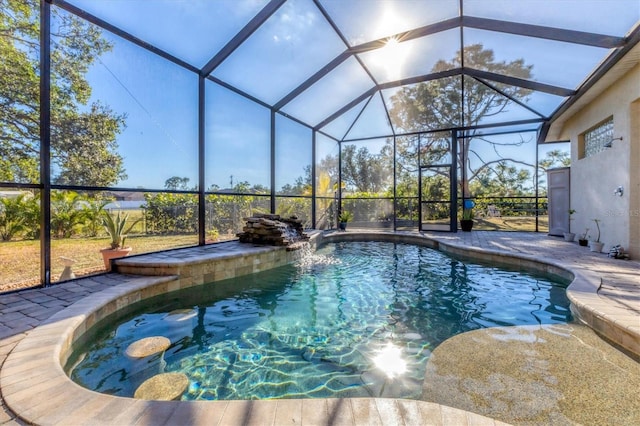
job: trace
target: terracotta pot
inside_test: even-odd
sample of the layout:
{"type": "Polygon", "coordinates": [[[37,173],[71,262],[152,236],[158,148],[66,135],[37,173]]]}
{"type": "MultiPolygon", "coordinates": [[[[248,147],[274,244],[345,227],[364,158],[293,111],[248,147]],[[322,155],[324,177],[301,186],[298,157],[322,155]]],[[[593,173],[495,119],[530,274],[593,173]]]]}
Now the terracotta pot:
{"type": "Polygon", "coordinates": [[[107,248],[100,251],[102,254],[105,267],[107,271],[111,271],[111,260],[114,259],[124,257],[130,254],[133,248],[129,247],[123,247],[125,248],[113,249],[107,248]]]}

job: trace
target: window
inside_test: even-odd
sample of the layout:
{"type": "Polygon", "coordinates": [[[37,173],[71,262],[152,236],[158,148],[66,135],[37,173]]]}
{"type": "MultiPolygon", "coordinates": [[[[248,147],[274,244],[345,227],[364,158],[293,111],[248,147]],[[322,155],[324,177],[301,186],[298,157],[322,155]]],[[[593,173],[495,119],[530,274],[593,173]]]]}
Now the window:
{"type": "Polygon", "coordinates": [[[613,139],[613,118],[611,117],[585,133],[580,137],[583,147],[581,158],[584,158],[592,156],[606,149],[613,139]]]}

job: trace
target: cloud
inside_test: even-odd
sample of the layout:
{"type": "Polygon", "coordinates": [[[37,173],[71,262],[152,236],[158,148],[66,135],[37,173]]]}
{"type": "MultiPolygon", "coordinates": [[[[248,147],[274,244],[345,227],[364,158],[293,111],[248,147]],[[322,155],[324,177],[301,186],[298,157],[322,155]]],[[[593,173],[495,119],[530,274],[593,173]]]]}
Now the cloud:
{"type": "Polygon", "coordinates": [[[287,42],[290,43],[296,43],[302,40],[307,40],[312,34],[317,24],[319,16],[316,10],[309,9],[305,6],[299,7],[303,3],[295,2],[285,4],[281,10],[268,21],[268,26],[269,30],[272,34],[272,38],[275,43],[287,42]]]}

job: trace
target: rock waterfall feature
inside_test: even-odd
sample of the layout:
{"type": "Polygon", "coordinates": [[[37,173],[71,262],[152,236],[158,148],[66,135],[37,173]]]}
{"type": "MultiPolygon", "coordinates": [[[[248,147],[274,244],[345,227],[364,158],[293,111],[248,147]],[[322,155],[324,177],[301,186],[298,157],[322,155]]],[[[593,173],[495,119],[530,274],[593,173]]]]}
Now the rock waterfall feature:
{"type": "Polygon", "coordinates": [[[268,245],[293,247],[296,243],[309,241],[309,236],[305,234],[301,220],[294,216],[287,218],[282,218],[278,215],[272,214],[257,214],[251,217],[245,218],[246,224],[243,228],[243,232],[237,234],[241,243],[250,243],[268,245]]]}

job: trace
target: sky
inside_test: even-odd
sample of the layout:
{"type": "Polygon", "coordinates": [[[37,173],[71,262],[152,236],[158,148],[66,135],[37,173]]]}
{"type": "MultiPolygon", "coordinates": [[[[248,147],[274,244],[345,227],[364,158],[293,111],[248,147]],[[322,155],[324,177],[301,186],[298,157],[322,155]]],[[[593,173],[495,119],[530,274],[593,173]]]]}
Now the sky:
{"type": "MultiPolygon", "coordinates": [[[[126,115],[127,128],[117,137],[128,179],[117,184],[121,187],[164,188],[164,181],[173,176],[188,177],[194,186],[197,182],[198,79],[195,74],[105,31],[114,48],[91,67],[87,77],[93,89],[92,101],[99,101],[126,115]]],[[[347,48],[311,0],[297,0],[287,2],[213,72],[214,76],[269,104],[276,102],[347,48]]],[[[197,67],[203,67],[268,1],[264,0],[111,0],[107,1],[73,0],[69,2],[197,67]]],[[[206,186],[228,187],[231,181],[270,185],[270,111],[209,81],[206,85],[206,186]]],[[[538,0],[464,0],[465,15],[515,21],[623,36],[640,17],[640,3],[636,0],[563,0],[545,3],[538,0]]],[[[493,50],[497,61],[510,61],[525,57],[526,63],[533,65],[533,80],[574,89],[605,56],[608,50],[466,28],[463,34],[466,45],[478,42],[493,50]]],[[[352,46],[458,15],[458,0],[415,1],[320,0],[352,46]]],[[[407,42],[391,42],[385,47],[359,56],[379,83],[428,73],[438,59],[450,60],[458,49],[460,32],[454,29],[407,42]]],[[[285,112],[313,126],[375,85],[355,58],[351,57],[283,108],[285,112]]],[[[279,115],[276,122],[276,188],[293,183],[311,161],[311,130],[279,115]]],[[[390,132],[382,99],[388,101],[396,89],[389,89],[375,95],[361,114],[365,101],[322,129],[339,139],[345,136],[354,118],[361,115],[346,138],[367,137],[390,132]]],[[[543,114],[549,114],[564,100],[558,96],[536,93],[526,103],[543,114]]],[[[537,117],[525,109],[514,104],[502,120],[537,117]]]]}

